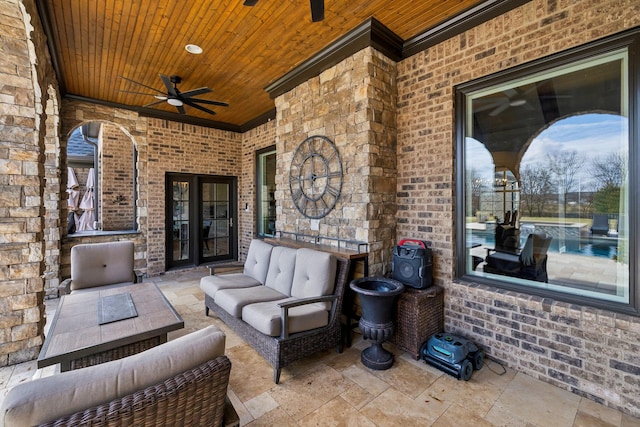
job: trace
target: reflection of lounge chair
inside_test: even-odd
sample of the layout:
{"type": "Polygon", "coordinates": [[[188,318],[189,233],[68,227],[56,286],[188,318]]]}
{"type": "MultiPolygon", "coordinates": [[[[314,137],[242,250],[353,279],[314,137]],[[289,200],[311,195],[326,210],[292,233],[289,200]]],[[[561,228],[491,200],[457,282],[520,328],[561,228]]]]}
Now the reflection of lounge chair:
{"type": "Polygon", "coordinates": [[[609,219],[608,215],[604,214],[594,214],[591,228],[590,228],[592,235],[607,235],[609,231],[609,219]]]}
{"type": "Polygon", "coordinates": [[[518,252],[490,251],[485,259],[486,263],[483,269],[484,272],[511,276],[543,282],[548,282],[547,266],[547,252],[552,238],[547,236],[543,233],[533,233],[528,236],[522,251],[518,252]]]}

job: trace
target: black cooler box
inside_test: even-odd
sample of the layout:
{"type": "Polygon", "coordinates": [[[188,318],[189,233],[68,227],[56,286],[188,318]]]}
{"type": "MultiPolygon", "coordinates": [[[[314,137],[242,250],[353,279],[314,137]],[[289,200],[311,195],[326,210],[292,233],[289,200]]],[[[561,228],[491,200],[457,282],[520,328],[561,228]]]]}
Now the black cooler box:
{"type": "Polygon", "coordinates": [[[432,252],[423,241],[410,239],[402,239],[394,250],[392,265],[392,278],[401,282],[406,286],[418,289],[424,289],[432,286],[432,252]]]}

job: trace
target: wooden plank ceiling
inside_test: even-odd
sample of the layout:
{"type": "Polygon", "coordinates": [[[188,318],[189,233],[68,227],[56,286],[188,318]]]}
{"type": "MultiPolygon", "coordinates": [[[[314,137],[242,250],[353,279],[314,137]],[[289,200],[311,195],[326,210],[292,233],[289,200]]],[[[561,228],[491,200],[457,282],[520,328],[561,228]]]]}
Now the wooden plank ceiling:
{"type": "MultiPolygon", "coordinates": [[[[197,98],[227,102],[229,107],[204,105],[218,113],[214,116],[185,105],[186,115],[241,126],[272,110],[275,104],[263,88],[372,16],[403,39],[407,40],[480,3],[476,0],[325,0],[325,20],[311,23],[309,0],[261,0],[253,7],[243,6],[243,0],[139,0],[135,1],[119,0],[86,1],[68,0],[39,0],[39,6],[50,29],[50,36],[58,73],[66,94],[137,107],[156,101],[153,95],[159,93],[121,78],[125,77],[165,93],[159,74],[181,76],[182,82],[177,86],[182,92],[205,86],[214,90],[197,98]],[[200,46],[204,52],[198,56],[188,53],[184,46],[190,43],[200,46]],[[133,94],[124,91],[140,92],[145,94],[133,94]]],[[[163,102],[151,108],[172,112],[177,109],[163,102]]]]}

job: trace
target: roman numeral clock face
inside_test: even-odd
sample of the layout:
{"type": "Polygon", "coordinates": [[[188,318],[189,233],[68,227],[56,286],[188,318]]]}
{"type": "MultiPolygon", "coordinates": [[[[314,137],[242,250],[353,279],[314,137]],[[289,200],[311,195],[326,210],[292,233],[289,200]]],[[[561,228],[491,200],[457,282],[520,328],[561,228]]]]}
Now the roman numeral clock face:
{"type": "Polygon", "coordinates": [[[341,160],[337,149],[330,139],[322,136],[311,136],[303,141],[297,148],[294,154],[290,168],[289,181],[292,200],[299,211],[307,218],[318,219],[327,215],[335,206],[340,194],[343,174],[341,160]]]}

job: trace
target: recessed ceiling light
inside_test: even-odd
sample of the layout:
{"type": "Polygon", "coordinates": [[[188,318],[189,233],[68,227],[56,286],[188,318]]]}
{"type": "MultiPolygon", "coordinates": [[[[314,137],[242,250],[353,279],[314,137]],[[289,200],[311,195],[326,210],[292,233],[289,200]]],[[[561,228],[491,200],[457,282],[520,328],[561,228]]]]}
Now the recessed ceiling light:
{"type": "Polygon", "coordinates": [[[203,50],[201,47],[194,44],[187,44],[185,47],[185,48],[189,53],[196,54],[200,54],[204,51],[203,50]]]}

